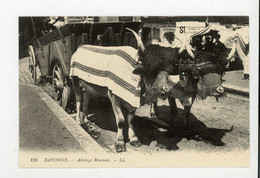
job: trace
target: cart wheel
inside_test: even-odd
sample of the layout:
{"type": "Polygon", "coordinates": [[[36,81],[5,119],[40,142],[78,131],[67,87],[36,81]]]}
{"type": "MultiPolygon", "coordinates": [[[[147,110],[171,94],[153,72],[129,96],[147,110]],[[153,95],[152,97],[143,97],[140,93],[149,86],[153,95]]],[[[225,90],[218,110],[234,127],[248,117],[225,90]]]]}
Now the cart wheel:
{"type": "Polygon", "coordinates": [[[29,56],[28,54],[29,62],[29,69],[32,74],[33,84],[36,84],[37,80],[37,76],[36,65],[36,60],[34,51],[33,46],[30,45],[28,49],[29,56]]]}
{"type": "Polygon", "coordinates": [[[71,90],[70,86],[67,85],[67,81],[63,74],[62,68],[61,67],[58,63],[54,65],[52,76],[52,83],[54,86],[56,94],[57,92],[57,97],[55,98],[57,101],[61,101],[59,103],[61,107],[65,110],[68,108],[70,100],[71,90]]]}

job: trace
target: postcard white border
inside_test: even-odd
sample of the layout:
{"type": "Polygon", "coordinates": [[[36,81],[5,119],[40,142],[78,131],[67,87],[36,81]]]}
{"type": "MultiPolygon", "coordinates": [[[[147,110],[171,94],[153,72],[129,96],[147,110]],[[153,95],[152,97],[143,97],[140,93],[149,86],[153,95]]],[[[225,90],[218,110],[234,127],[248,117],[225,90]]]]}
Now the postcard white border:
{"type": "Polygon", "coordinates": [[[93,1],[85,0],[75,0],[71,1],[67,0],[60,1],[48,0],[41,0],[35,1],[31,0],[27,0],[20,1],[16,0],[2,1],[0,18],[1,20],[1,59],[0,70],[1,78],[0,82],[1,86],[1,102],[0,107],[3,114],[0,126],[1,143],[0,150],[0,176],[5,177],[101,177],[176,177],[180,178],[185,177],[218,177],[227,178],[234,177],[238,178],[251,177],[256,177],[257,173],[258,145],[258,97],[259,45],[259,22],[259,2],[256,0],[239,0],[235,1],[229,0],[211,0],[206,2],[201,0],[191,1],[186,0],[178,1],[170,1],[162,0],[158,1],[152,0],[148,1],[134,0],[129,1],[111,0],[107,1],[103,0],[97,0],[93,1]],[[165,16],[182,15],[244,15],[249,16],[250,22],[250,59],[250,70],[252,74],[250,76],[250,142],[250,151],[251,155],[250,168],[167,168],[145,169],[137,168],[133,169],[127,168],[99,168],[41,169],[21,169],[18,165],[18,157],[19,149],[18,145],[19,125],[18,119],[19,115],[18,102],[19,104],[18,85],[18,16],[53,15],[73,15],[77,16],[86,14],[93,15],[129,15],[133,16],[146,15],[161,15],[165,16]]]}

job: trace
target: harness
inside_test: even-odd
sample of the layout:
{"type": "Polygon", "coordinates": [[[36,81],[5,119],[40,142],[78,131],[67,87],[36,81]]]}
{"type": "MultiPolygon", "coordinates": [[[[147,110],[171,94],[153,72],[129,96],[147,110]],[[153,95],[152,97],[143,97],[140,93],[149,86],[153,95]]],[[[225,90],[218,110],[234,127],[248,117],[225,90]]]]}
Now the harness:
{"type": "Polygon", "coordinates": [[[222,75],[224,73],[223,70],[222,70],[220,65],[223,65],[221,64],[215,63],[217,64],[210,62],[212,61],[205,61],[197,63],[194,62],[194,64],[192,61],[188,60],[188,63],[183,63],[183,59],[180,59],[179,62],[178,68],[180,79],[180,80],[184,80],[185,76],[184,78],[185,75],[181,68],[181,65],[185,65],[185,64],[189,65],[191,64],[196,66],[196,68],[199,72],[199,76],[203,76],[204,74],[211,73],[218,73],[222,75]]]}
{"type": "MultiPolygon", "coordinates": [[[[187,76],[187,72],[183,72],[181,66],[182,65],[186,65],[184,64],[182,58],[179,62],[179,77],[180,79],[179,84],[184,88],[184,92],[186,96],[193,96],[194,94],[198,94],[198,90],[197,85],[198,80],[192,81],[192,84],[187,84],[187,80],[189,79],[185,77],[186,74],[187,76]]],[[[209,61],[197,63],[190,61],[187,65],[193,64],[198,71],[199,71],[199,75],[198,76],[200,77],[206,74],[213,73],[220,73],[221,75],[221,72],[218,67],[217,64],[214,64],[209,61]]],[[[211,89],[216,87],[216,85],[212,86],[209,87],[208,90],[212,90],[211,89]]],[[[190,80],[196,79],[198,79],[193,76],[189,76],[192,77],[190,80]]],[[[203,94],[204,93],[200,93],[200,94],[205,95],[206,98],[207,93],[203,94]]],[[[204,92],[208,92],[210,91],[206,91],[204,92]]],[[[191,70],[193,70],[192,68],[191,70]]],[[[203,96],[202,97],[203,99],[203,96]]]]}

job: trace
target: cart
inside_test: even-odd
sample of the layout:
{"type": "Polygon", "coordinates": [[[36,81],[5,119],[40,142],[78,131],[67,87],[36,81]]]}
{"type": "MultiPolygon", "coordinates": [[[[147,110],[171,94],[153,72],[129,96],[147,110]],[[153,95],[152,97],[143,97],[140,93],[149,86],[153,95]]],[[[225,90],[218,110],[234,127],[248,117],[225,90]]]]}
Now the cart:
{"type": "Polygon", "coordinates": [[[113,23],[98,23],[76,24],[68,24],[48,33],[37,39],[28,47],[29,63],[29,68],[32,74],[33,83],[37,84],[37,79],[43,80],[51,83],[54,87],[58,97],[56,99],[65,111],[70,105],[72,98],[72,89],[73,89],[71,81],[69,77],[70,63],[71,57],[79,46],[85,44],[107,46],[130,46],[137,48],[136,41],[132,33],[131,33],[124,28],[130,28],[137,32],[141,29],[143,24],[140,22],[115,22],[113,23]],[[38,76],[37,68],[39,68],[40,76],[38,76]]]}

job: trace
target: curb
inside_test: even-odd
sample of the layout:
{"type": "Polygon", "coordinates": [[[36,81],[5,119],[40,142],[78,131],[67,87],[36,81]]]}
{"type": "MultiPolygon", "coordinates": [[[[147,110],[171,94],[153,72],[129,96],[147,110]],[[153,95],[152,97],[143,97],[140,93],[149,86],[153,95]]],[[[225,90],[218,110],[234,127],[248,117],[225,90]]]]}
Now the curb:
{"type": "MultiPolygon", "coordinates": [[[[226,84],[222,84],[225,90],[225,91],[230,93],[239,95],[247,97],[249,97],[249,91],[251,91],[247,88],[242,88],[237,86],[226,84]]],[[[179,77],[178,76],[170,75],[170,76],[174,81],[178,81],[179,79],[179,77]]]]}
{"type": "Polygon", "coordinates": [[[228,92],[234,94],[240,95],[242,96],[249,97],[249,89],[245,88],[241,88],[236,86],[230,85],[225,84],[224,86],[223,84],[223,86],[227,93],[228,92]]]}
{"type": "Polygon", "coordinates": [[[75,120],[60,107],[44,90],[39,87],[35,85],[29,84],[27,84],[27,86],[33,89],[39,95],[41,99],[56,116],[66,128],[73,136],[86,152],[87,153],[96,153],[94,152],[103,153],[107,153],[88,133],[81,127],[77,124],[75,120]]]}

